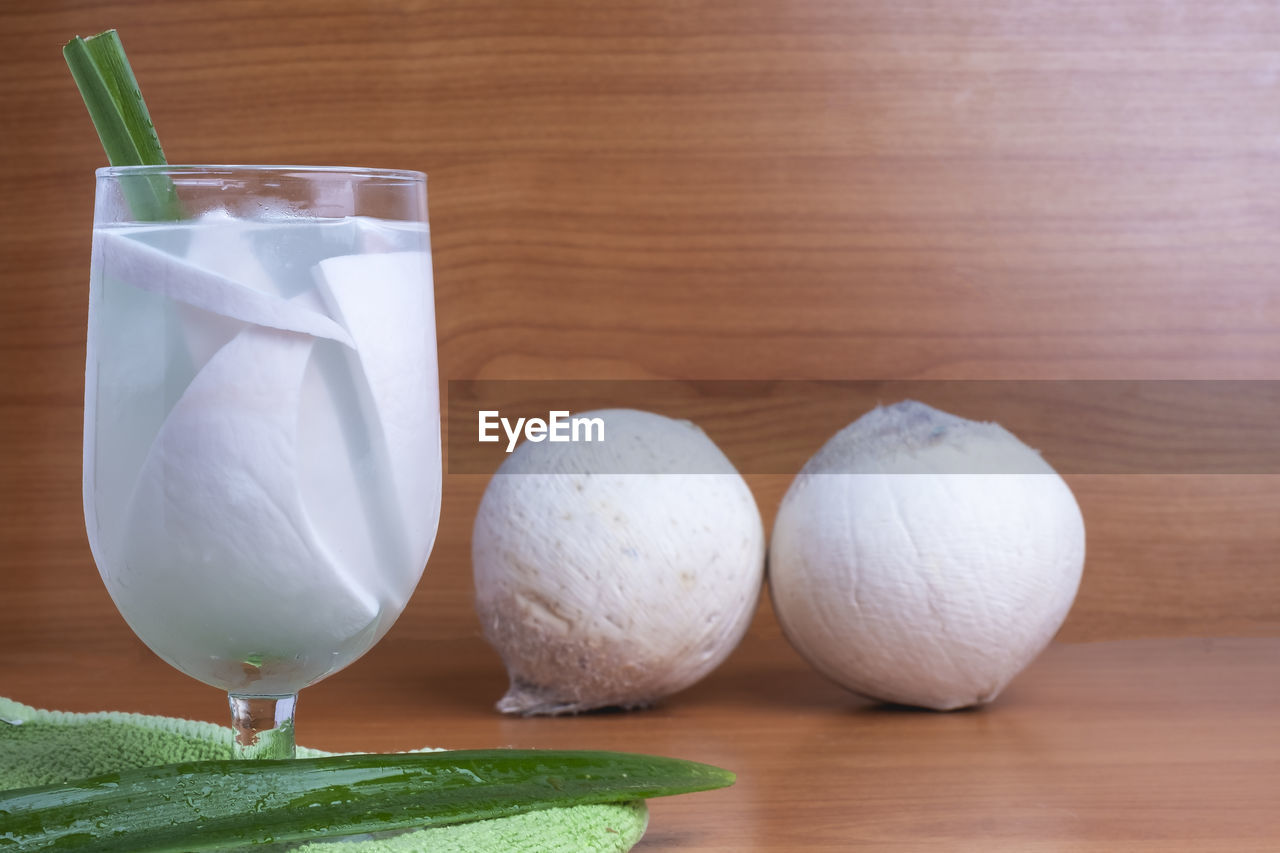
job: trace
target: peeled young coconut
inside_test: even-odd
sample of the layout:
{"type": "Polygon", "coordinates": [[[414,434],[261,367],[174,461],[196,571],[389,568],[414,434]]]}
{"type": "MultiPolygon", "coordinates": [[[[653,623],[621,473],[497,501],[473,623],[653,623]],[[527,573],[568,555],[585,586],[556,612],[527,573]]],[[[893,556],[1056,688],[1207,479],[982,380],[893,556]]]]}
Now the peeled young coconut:
{"type": "Polygon", "coordinates": [[[1068,486],[1040,456],[999,425],[965,420],[911,400],[870,412],[837,434],[806,464],[786,494],[777,515],[770,550],[770,590],[777,617],[789,641],[816,668],[846,688],[870,698],[942,711],[990,702],[1047,645],[1068,614],[1079,585],[1086,550],[1082,515],[1068,486]]]}
{"type": "Polygon", "coordinates": [[[758,600],[764,572],[764,529],[756,504],[744,480],[714,443],[694,424],[642,411],[617,409],[588,412],[577,417],[600,418],[604,424],[604,442],[522,443],[504,462],[485,490],[475,523],[472,543],[476,604],[487,640],[499,651],[510,674],[510,689],[497,705],[499,711],[529,715],[575,713],[604,707],[641,708],[695,683],[724,660],[744,635],[758,600]]]}

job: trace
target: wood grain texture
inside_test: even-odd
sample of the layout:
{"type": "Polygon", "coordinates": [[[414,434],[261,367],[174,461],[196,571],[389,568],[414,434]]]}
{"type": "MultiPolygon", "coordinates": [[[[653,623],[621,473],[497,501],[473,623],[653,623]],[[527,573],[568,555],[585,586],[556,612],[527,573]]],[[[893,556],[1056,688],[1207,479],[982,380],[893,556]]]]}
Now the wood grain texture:
{"type": "MultiPolygon", "coordinates": [[[[479,639],[457,637],[419,643],[397,627],[380,646],[352,667],[302,694],[298,708],[299,742],[333,750],[403,750],[428,744],[450,747],[598,748],[670,754],[722,765],[738,773],[738,784],[724,791],[652,801],[650,828],[636,853],[789,853],[793,851],[944,851],[1015,853],[1272,853],[1279,838],[1280,736],[1274,717],[1280,698],[1280,639],[1174,639],[1054,645],[991,706],[980,711],[939,714],[874,706],[838,689],[803,664],[773,630],[755,635],[708,680],[648,711],[552,719],[507,718],[491,710],[506,684],[501,665],[479,639]]],[[[222,721],[226,703],[216,692],[170,669],[125,633],[87,645],[74,635],[22,653],[0,647],[5,692],[23,701],[72,710],[122,709],[222,721]]]]}
{"type": "MultiPolygon", "coordinates": [[[[1265,2],[835,2],[831,0],[665,3],[230,0],[216,3],[11,0],[0,7],[0,160],[5,172],[0,238],[0,648],[32,656],[64,637],[77,648],[115,648],[129,637],[96,578],[81,523],[79,480],[85,313],[94,168],[103,158],[58,50],[69,35],[119,27],[172,161],[346,163],[423,169],[429,173],[442,378],[877,379],[1280,378],[1280,307],[1273,274],[1279,266],[1280,12],[1265,2]]],[[[1061,637],[1074,640],[1162,635],[1271,635],[1280,633],[1280,572],[1276,572],[1278,477],[1071,477],[1089,526],[1089,560],[1079,601],[1061,637]]],[[[467,538],[484,477],[448,476],[439,544],[419,594],[396,630],[404,642],[474,639],[467,538]]],[[[767,522],[787,485],[785,475],[750,476],[767,522]]]]}
{"type": "MultiPolygon", "coordinates": [[[[172,161],[347,163],[423,169],[429,173],[442,379],[1277,379],[1280,140],[1280,13],[1264,2],[816,2],[340,2],[12,0],[0,7],[0,160],[6,171],[0,240],[0,694],[46,707],[143,711],[222,721],[222,699],[153,657],[121,621],[95,574],[81,524],[79,468],[91,171],[103,159],[57,49],[72,34],[120,28],[172,161]]],[[[486,477],[449,474],[438,543],[419,592],[386,640],[352,667],[302,694],[299,740],[336,751],[495,746],[603,748],[660,752],[720,763],[741,775],[732,790],[657,802],[643,851],[1220,851],[1274,851],[1280,834],[1277,726],[1280,613],[1280,477],[1265,475],[1138,476],[1081,472],[1069,476],[1090,531],[1086,578],[1061,640],[1183,637],[1053,646],[987,711],[942,716],[868,706],[822,680],[786,646],[766,601],[743,647],[704,682],[650,712],[551,720],[506,719],[491,711],[506,682],[499,660],[484,646],[470,601],[469,531],[486,477]]],[[[803,458],[764,414],[745,422],[729,443],[777,460],[803,458]]],[[[769,522],[790,478],[764,470],[747,477],[769,522]]],[[[1177,427],[1156,425],[1115,451],[1136,452],[1177,427]]]]}

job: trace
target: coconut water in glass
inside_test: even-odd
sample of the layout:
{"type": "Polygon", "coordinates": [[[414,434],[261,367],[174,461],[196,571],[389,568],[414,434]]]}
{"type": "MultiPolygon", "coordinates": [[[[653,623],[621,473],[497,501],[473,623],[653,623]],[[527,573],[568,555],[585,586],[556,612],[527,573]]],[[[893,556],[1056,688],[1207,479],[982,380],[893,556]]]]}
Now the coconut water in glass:
{"type": "Polygon", "coordinates": [[[245,758],[292,755],[292,710],[296,692],[353,662],[380,639],[399,615],[421,576],[435,537],[440,507],[441,451],[433,297],[424,176],[416,172],[305,167],[110,167],[98,171],[91,273],[85,404],[84,505],[90,545],[104,583],[129,626],[160,657],[194,678],[229,692],[238,750],[245,758]],[[137,199],[160,192],[172,202],[164,219],[137,199]]]}

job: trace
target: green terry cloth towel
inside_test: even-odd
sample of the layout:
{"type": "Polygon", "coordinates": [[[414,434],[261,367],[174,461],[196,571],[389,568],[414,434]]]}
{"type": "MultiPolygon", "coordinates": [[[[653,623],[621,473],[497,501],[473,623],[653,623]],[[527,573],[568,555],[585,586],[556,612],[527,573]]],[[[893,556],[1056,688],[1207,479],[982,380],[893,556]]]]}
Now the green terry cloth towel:
{"type": "MultiPolygon", "coordinates": [[[[74,713],[40,710],[0,697],[0,790],[59,783],[129,768],[189,761],[233,758],[231,729],[205,722],[118,712],[74,713]]],[[[622,853],[633,848],[645,831],[648,813],[644,802],[615,805],[596,805],[546,809],[515,816],[415,831],[381,839],[302,844],[295,853],[526,853],[622,853]]],[[[322,756],[330,753],[298,747],[298,757],[322,756]]]]}

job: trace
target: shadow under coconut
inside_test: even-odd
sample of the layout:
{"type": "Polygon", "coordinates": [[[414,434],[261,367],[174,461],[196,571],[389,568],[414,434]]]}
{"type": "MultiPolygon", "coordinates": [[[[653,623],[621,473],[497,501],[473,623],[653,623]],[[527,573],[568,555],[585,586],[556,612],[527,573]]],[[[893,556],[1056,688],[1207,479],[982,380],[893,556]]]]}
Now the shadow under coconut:
{"type": "MultiPolygon", "coordinates": [[[[849,709],[854,714],[869,716],[918,715],[952,716],[981,713],[989,708],[991,704],[977,704],[949,710],[941,710],[892,702],[864,698],[861,705],[849,709]]],[[[861,698],[854,695],[855,699],[861,698]]]]}

